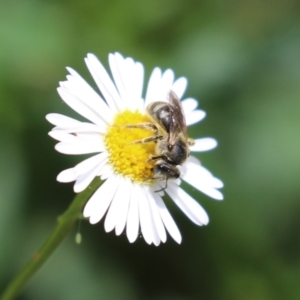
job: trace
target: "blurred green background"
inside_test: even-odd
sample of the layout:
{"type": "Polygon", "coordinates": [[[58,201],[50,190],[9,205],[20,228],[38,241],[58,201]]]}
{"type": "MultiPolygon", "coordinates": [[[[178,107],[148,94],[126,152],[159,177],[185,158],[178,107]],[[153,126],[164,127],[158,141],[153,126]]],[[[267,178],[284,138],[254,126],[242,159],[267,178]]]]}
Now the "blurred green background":
{"type": "Polygon", "coordinates": [[[190,84],[185,95],[199,99],[200,105],[208,114],[205,120],[191,129],[191,136],[213,136],[220,142],[217,149],[199,156],[205,166],[225,182],[225,201],[220,203],[194,191],[190,191],[206,209],[210,217],[210,224],[203,228],[196,227],[171,203],[167,204],[183,235],[183,242],[179,246],[169,237],[167,243],[159,247],[149,246],[140,238],[135,244],[129,244],[125,235],[117,238],[114,233],[105,234],[102,222],[92,227],[85,221],[81,223],[82,244],[78,246],[74,240],[76,228],[29,283],[18,299],[134,299],[238,299],[300,299],[300,150],[300,3],[295,0],[212,0],[92,1],[0,0],[0,123],[1,127],[0,154],[0,290],[5,286],[46,238],[54,226],[57,216],[65,210],[73,198],[72,184],[58,184],[55,178],[60,171],[79,162],[82,158],[61,155],[54,150],[55,141],[46,135],[52,126],[45,121],[46,113],[55,112],[76,116],[61,100],[56,91],[59,81],[64,80],[67,73],[64,66],[72,66],[95,87],[82,60],[87,52],[95,53],[106,66],[108,52],[118,51],[144,63],[147,78],[154,67],[173,68],[177,76],[187,76],[190,84]]]}

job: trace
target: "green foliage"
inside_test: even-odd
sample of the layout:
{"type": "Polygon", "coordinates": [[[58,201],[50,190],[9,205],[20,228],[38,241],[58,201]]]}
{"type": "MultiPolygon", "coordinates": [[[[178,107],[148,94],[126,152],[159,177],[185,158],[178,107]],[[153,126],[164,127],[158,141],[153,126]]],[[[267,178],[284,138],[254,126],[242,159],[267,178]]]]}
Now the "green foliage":
{"type": "Polygon", "coordinates": [[[49,234],[57,216],[65,210],[73,197],[71,184],[64,185],[54,182],[58,172],[80,161],[79,157],[68,157],[56,153],[53,148],[54,142],[46,135],[51,127],[45,120],[46,113],[58,112],[76,116],[60,99],[56,92],[57,82],[65,79],[67,65],[73,67],[86,78],[91,79],[82,61],[87,52],[94,52],[107,66],[107,53],[117,51],[144,62],[147,77],[154,66],[172,67],[178,76],[186,76],[189,80],[187,95],[199,99],[200,106],[207,112],[207,118],[200,124],[191,128],[191,136],[213,136],[220,142],[217,150],[199,156],[205,166],[224,181],[225,202],[217,203],[194,191],[190,191],[201,203],[210,214],[210,224],[204,228],[195,227],[175,206],[169,205],[183,236],[183,243],[179,246],[170,240],[158,248],[147,246],[141,238],[131,246],[124,235],[120,237],[104,232],[103,223],[93,226],[82,220],[81,231],[84,240],[79,246],[74,242],[75,231],[33,279],[25,290],[22,299],[241,299],[249,300],[300,299],[300,255],[299,223],[300,203],[300,165],[299,148],[300,75],[299,4],[294,0],[262,1],[231,0],[195,1],[170,0],[134,1],[44,1],[0,1],[0,124],[2,131],[0,142],[0,287],[4,287],[49,234]]]}

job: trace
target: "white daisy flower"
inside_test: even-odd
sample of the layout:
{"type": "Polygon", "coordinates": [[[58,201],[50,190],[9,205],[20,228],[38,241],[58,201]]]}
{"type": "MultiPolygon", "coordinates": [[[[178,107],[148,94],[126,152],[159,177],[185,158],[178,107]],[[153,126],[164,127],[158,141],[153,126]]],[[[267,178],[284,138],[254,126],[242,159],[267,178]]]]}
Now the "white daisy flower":
{"type": "MultiPolygon", "coordinates": [[[[190,156],[176,169],[181,171],[178,179],[156,178],[153,169],[159,160],[149,158],[158,154],[155,141],[142,143],[134,143],[155,135],[155,128],[146,127],[128,128],[127,125],[144,124],[154,122],[145,111],[150,102],[167,101],[171,90],[181,99],[187,85],[187,80],[183,77],[175,80],[173,71],[169,69],[163,72],[160,68],[155,68],[150,77],[145,97],[142,96],[144,71],[143,65],[130,58],[123,58],[119,53],[109,54],[110,77],[101,62],[92,54],[88,54],[85,61],[88,68],[99,89],[97,93],[74,69],[68,68],[69,74],[66,81],[60,82],[58,92],[65,103],[90,122],[82,122],[60,114],[52,113],[46,116],[47,120],[55,126],[48,134],[59,142],[55,146],[56,151],[66,154],[94,154],[72,168],[62,171],[56,179],[60,182],[75,182],[74,191],[78,193],[86,189],[95,177],[100,177],[104,182],[87,202],[82,214],[93,224],[97,223],[105,216],[104,227],[107,233],[114,229],[118,236],[125,230],[129,242],[135,242],[140,232],[148,244],[158,245],[167,241],[167,231],[178,244],[182,241],[181,234],[163,200],[165,192],[192,222],[200,226],[208,224],[209,220],[208,215],[198,202],[180,187],[180,179],[215,200],[222,200],[223,196],[218,189],[223,187],[223,183],[202,166],[197,158],[190,156]]],[[[205,117],[205,112],[197,108],[197,100],[188,98],[181,101],[187,126],[197,123],[205,117]]],[[[190,149],[193,153],[211,150],[218,144],[214,138],[198,138],[190,149]]]]}

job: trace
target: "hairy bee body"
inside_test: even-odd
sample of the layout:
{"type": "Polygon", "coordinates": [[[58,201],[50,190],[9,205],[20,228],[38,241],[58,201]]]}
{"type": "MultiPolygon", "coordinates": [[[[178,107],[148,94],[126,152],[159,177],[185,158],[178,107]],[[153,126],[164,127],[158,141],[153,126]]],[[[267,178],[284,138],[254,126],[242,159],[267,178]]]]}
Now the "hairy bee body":
{"type": "Polygon", "coordinates": [[[165,180],[167,185],[167,180],[171,178],[175,179],[180,176],[180,172],[177,166],[183,164],[188,157],[190,153],[189,145],[193,144],[192,140],[188,138],[187,133],[185,119],[181,104],[176,94],[172,91],[169,92],[169,102],[158,101],[150,103],[146,109],[149,116],[157,130],[156,135],[156,156],[149,158],[152,160],[156,160],[156,162],[153,170],[154,178],[165,180]]]}
{"type": "Polygon", "coordinates": [[[134,144],[154,142],[156,143],[155,154],[148,159],[155,162],[153,169],[153,179],[166,180],[166,186],[159,191],[164,190],[167,186],[168,179],[175,179],[180,177],[180,171],[177,166],[183,164],[189,156],[190,152],[189,146],[193,145],[194,141],[187,136],[187,131],[184,113],[179,99],[173,91],[170,91],[168,97],[169,97],[168,102],[160,101],[156,101],[149,104],[146,109],[150,122],[142,123],[138,124],[126,125],[126,128],[142,128],[152,130],[155,134],[144,139],[132,142],[134,144]]]}
{"type": "Polygon", "coordinates": [[[167,102],[159,101],[158,101],[150,103],[147,107],[146,110],[151,119],[157,124],[155,125],[159,124],[162,127],[164,131],[169,132],[170,132],[170,126],[171,118],[169,105],[167,102]]]}

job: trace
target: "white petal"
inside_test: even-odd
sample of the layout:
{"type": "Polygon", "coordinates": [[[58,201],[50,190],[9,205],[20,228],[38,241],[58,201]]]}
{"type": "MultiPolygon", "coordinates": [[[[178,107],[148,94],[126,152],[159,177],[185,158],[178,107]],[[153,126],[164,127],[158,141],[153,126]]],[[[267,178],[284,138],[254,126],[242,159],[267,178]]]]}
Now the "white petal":
{"type": "Polygon", "coordinates": [[[157,193],[153,192],[153,197],[156,203],[156,205],[158,209],[162,220],[167,230],[174,240],[179,244],[181,243],[182,239],[180,232],[177,226],[169,212],[160,196],[157,193]]]}
{"type": "Polygon", "coordinates": [[[153,193],[148,187],[147,192],[148,199],[150,206],[150,210],[151,208],[154,223],[160,240],[164,243],[166,242],[167,237],[165,229],[162,221],[155,201],[153,195],[153,193]]]}
{"type": "Polygon", "coordinates": [[[221,192],[215,189],[221,187],[222,187],[222,182],[218,179],[212,176],[210,172],[208,171],[203,167],[199,165],[194,164],[188,161],[184,164],[187,170],[185,173],[181,174],[181,178],[188,183],[200,191],[206,194],[212,198],[218,200],[223,200],[223,196],[221,192]]]}
{"type": "Polygon", "coordinates": [[[206,211],[202,208],[198,202],[197,202],[188,194],[182,189],[176,185],[171,183],[167,187],[166,191],[179,208],[185,213],[188,218],[196,224],[201,226],[202,225],[207,225],[209,221],[208,215],[207,215],[206,211]]]}
{"type": "Polygon", "coordinates": [[[116,228],[116,234],[119,235],[122,233],[125,227],[127,218],[129,203],[131,189],[131,185],[128,179],[121,177],[119,185],[115,195],[113,199],[107,214],[104,225],[105,231],[109,232],[115,228],[116,228]]]}
{"type": "Polygon", "coordinates": [[[75,139],[80,140],[87,143],[95,143],[101,145],[103,148],[104,150],[104,136],[101,134],[93,132],[79,132],[72,134],[77,138],[75,139]]]}
{"type": "Polygon", "coordinates": [[[89,144],[95,144],[101,146],[102,149],[106,149],[105,148],[103,141],[103,135],[98,133],[91,132],[87,132],[69,133],[68,132],[54,129],[54,130],[50,131],[48,134],[52,137],[63,142],[69,143],[73,143],[74,145],[89,144]]]}
{"type": "MultiPolygon", "coordinates": [[[[155,227],[153,227],[154,238],[153,243],[155,246],[159,246],[161,241],[159,236],[157,232],[155,227]]],[[[152,227],[153,226],[155,226],[153,223],[154,222],[152,218],[152,227]]]]}
{"type": "MultiPolygon", "coordinates": [[[[135,62],[135,75],[132,81],[132,85],[133,83],[135,87],[130,90],[135,93],[132,94],[132,102],[134,101],[135,102],[134,104],[137,109],[141,109],[142,108],[144,104],[144,100],[142,98],[143,87],[144,75],[144,69],[143,65],[139,62],[135,62]]],[[[133,107],[132,103],[130,106],[131,107],[133,107]]]]}
{"type": "Polygon", "coordinates": [[[162,74],[161,69],[156,67],[152,72],[149,80],[146,94],[145,101],[145,106],[146,106],[151,102],[160,100],[158,97],[158,88],[160,84],[162,74]]]}
{"type": "Polygon", "coordinates": [[[98,126],[103,127],[103,121],[96,112],[89,107],[84,103],[75,95],[71,94],[67,87],[64,87],[64,83],[63,82],[61,83],[62,87],[57,88],[57,90],[60,96],[68,106],[69,106],[75,111],[79,114],[81,115],[95,124],[100,125],[98,126]]]}
{"type": "Polygon", "coordinates": [[[155,246],[159,246],[161,241],[160,237],[158,233],[154,218],[154,215],[153,217],[151,206],[149,202],[148,196],[146,194],[146,190],[144,189],[145,194],[149,209],[150,219],[152,231],[153,237],[153,243],[155,246]]]}
{"type": "Polygon", "coordinates": [[[54,139],[63,142],[72,143],[74,142],[75,144],[76,140],[76,137],[72,134],[66,132],[54,130],[53,130],[48,133],[49,137],[50,136],[54,139]]]}
{"type": "Polygon", "coordinates": [[[214,182],[213,186],[216,188],[223,188],[224,187],[224,183],[219,179],[215,177],[214,178],[214,182]]]}
{"type": "Polygon", "coordinates": [[[189,126],[198,122],[205,118],[206,114],[204,111],[200,110],[195,110],[190,113],[186,115],[186,125],[189,126]]]}
{"type": "Polygon", "coordinates": [[[53,113],[46,115],[46,119],[52,124],[57,126],[52,129],[52,131],[61,131],[69,133],[84,132],[106,133],[107,129],[107,127],[101,127],[97,125],[90,123],[83,122],[70,118],[66,116],[54,113],[53,113]]]}
{"type": "Polygon", "coordinates": [[[101,178],[103,180],[104,180],[108,178],[113,174],[114,174],[114,171],[111,165],[109,164],[105,164],[98,174],[101,178]]]}
{"type": "Polygon", "coordinates": [[[77,176],[77,175],[74,170],[74,168],[69,168],[71,169],[67,169],[59,173],[57,177],[57,181],[60,182],[66,183],[71,182],[76,180],[77,176]]]}
{"type": "Polygon", "coordinates": [[[139,209],[138,202],[140,198],[139,189],[139,188],[134,185],[132,189],[132,193],[131,194],[129,207],[127,219],[126,231],[129,242],[132,243],[135,241],[138,236],[139,228],[139,209]]]}
{"type": "Polygon", "coordinates": [[[113,116],[112,112],[104,101],[90,86],[76,71],[71,68],[66,68],[72,76],[67,76],[69,83],[70,87],[72,87],[73,94],[77,95],[84,102],[91,108],[96,112],[97,112],[101,119],[108,123],[112,122],[113,116]]]}
{"type": "Polygon", "coordinates": [[[68,78],[72,77],[73,82],[76,83],[76,87],[80,85],[83,92],[82,94],[89,98],[84,100],[85,101],[89,104],[89,106],[92,108],[96,111],[101,111],[101,114],[107,114],[113,117],[113,115],[111,111],[105,102],[101,97],[76,71],[71,68],[67,67],[67,69],[72,76],[67,76],[68,78]]]}
{"type": "Polygon", "coordinates": [[[77,193],[81,192],[87,188],[92,181],[96,176],[102,166],[100,165],[95,165],[94,168],[83,174],[78,176],[78,177],[74,185],[74,192],[77,193]]]}
{"type": "Polygon", "coordinates": [[[198,104],[197,100],[196,100],[192,98],[186,98],[188,99],[184,99],[181,103],[185,114],[186,115],[190,113],[197,108],[198,104]]]}
{"type": "Polygon", "coordinates": [[[141,228],[142,234],[145,240],[149,245],[153,242],[154,242],[154,235],[151,217],[150,206],[149,208],[148,200],[144,192],[142,187],[140,188],[139,211],[139,212],[141,228]]]}
{"type": "MultiPolygon", "coordinates": [[[[201,192],[216,200],[222,200],[224,199],[223,194],[219,191],[217,189],[204,186],[202,187],[200,188],[202,189],[199,189],[201,192]]],[[[196,189],[196,186],[195,187],[196,189]]]]}
{"type": "Polygon", "coordinates": [[[79,126],[75,127],[67,127],[63,128],[59,127],[55,127],[51,130],[53,131],[69,133],[73,133],[73,134],[77,135],[80,133],[88,133],[97,134],[99,137],[99,134],[103,135],[104,134],[107,132],[107,127],[100,127],[99,125],[95,125],[90,123],[81,123],[79,126]]]}
{"type": "Polygon", "coordinates": [[[73,155],[83,154],[87,154],[101,152],[104,150],[103,147],[102,148],[100,144],[86,144],[86,145],[82,143],[73,143],[61,142],[57,144],[56,143],[55,148],[56,150],[61,153],[73,155]]]}
{"type": "Polygon", "coordinates": [[[143,82],[144,69],[142,64],[138,62],[134,62],[133,58],[128,58],[124,59],[119,53],[109,54],[109,60],[110,66],[117,88],[122,99],[126,107],[133,110],[142,108],[143,102],[141,98],[142,94],[143,82]]]}
{"type": "Polygon", "coordinates": [[[113,112],[120,110],[123,106],[121,98],[113,82],[105,69],[101,63],[96,57],[96,56],[92,54],[88,54],[86,59],[85,60],[86,64],[96,83],[99,89],[107,102],[108,105],[113,112]]]}
{"type": "Polygon", "coordinates": [[[183,95],[186,89],[187,85],[187,79],[184,77],[180,77],[174,82],[171,88],[171,90],[173,90],[180,100],[183,95]]]}
{"type": "Polygon", "coordinates": [[[86,132],[74,133],[69,133],[65,131],[61,130],[58,130],[54,129],[48,133],[51,137],[57,140],[68,143],[80,144],[82,143],[91,142],[97,144],[99,141],[99,144],[103,144],[103,138],[101,134],[97,133],[86,132]]]}
{"type": "Polygon", "coordinates": [[[162,75],[160,86],[158,86],[158,93],[157,95],[158,99],[156,100],[166,100],[171,89],[172,89],[172,85],[174,80],[174,73],[171,69],[167,69],[162,75]]]}
{"type": "Polygon", "coordinates": [[[190,150],[194,152],[201,152],[210,150],[214,149],[217,145],[217,141],[215,139],[211,138],[202,138],[194,140],[195,142],[195,144],[194,145],[190,147],[190,150]]]}
{"type": "Polygon", "coordinates": [[[116,176],[112,176],[106,180],[98,189],[93,195],[87,203],[83,211],[83,212],[84,217],[89,217],[91,222],[89,223],[94,224],[100,221],[104,215],[108,208],[114,196],[119,184],[119,178],[116,176]]]}
{"type": "Polygon", "coordinates": [[[124,64],[124,58],[118,53],[114,54],[109,54],[109,63],[110,67],[116,87],[122,100],[121,104],[120,102],[121,107],[118,108],[123,109],[127,106],[127,101],[128,97],[126,83],[126,76],[130,77],[131,74],[126,74],[127,69],[126,71],[124,64]]]}
{"type": "Polygon", "coordinates": [[[210,185],[215,188],[221,188],[224,186],[223,182],[219,179],[213,176],[211,172],[207,169],[202,166],[203,165],[198,165],[189,160],[187,160],[184,165],[184,168],[193,172],[196,172],[199,177],[200,175],[202,179],[202,181],[204,177],[210,185]]]}
{"type": "MultiPolygon", "coordinates": [[[[105,164],[107,161],[108,154],[106,152],[102,152],[102,153],[95,155],[81,162],[74,167],[74,170],[77,175],[79,175],[83,174],[87,172],[93,168],[97,165],[101,166],[105,164]]],[[[98,176],[98,173],[97,174],[98,176]]]]}
{"type": "Polygon", "coordinates": [[[46,115],[46,119],[52,124],[63,128],[68,127],[75,127],[81,124],[81,122],[77,120],[66,116],[61,114],[55,113],[51,113],[46,115]]]}
{"type": "Polygon", "coordinates": [[[200,165],[201,164],[199,159],[193,156],[189,156],[187,160],[188,161],[195,164],[200,165]]]}

